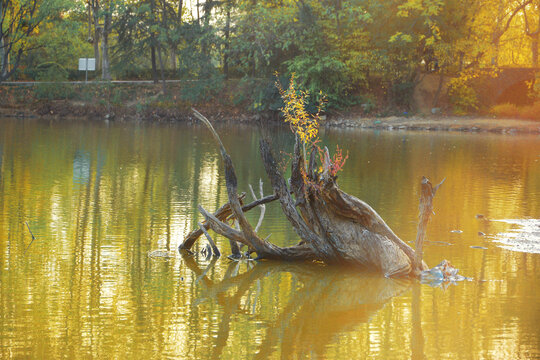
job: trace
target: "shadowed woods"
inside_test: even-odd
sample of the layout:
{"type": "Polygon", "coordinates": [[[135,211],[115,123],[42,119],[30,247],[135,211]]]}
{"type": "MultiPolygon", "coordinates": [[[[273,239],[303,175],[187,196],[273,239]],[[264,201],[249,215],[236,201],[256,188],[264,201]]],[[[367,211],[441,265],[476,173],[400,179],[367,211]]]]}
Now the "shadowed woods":
{"type": "MultiPolygon", "coordinates": [[[[229,202],[212,214],[199,205],[200,211],[206,219],[205,223],[200,225],[200,229],[189,234],[178,249],[189,250],[198,237],[208,228],[230,240],[233,257],[240,257],[239,244],[247,247],[247,256],[254,252],[258,259],[269,259],[289,261],[320,261],[330,264],[343,264],[359,266],[377,270],[388,276],[412,276],[417,277],[429,267],[422,261],[422,248],[425,237],[425,230],[431,214],[433,198],[440,184],[434,188],[425,177],[422,181],[422,192],[420,200],[420,220],[418,226],[418,234],[414,250],[397,236],[377,213],[366,203],[340,190],[336,182],[337,177],[331,170],[333,166],[327,148],[324,154],[321,166],[317,165],[316,152],[312,151],[306,167],[298,135],[296,139],[291,167],[291,178],[286,182],[278,168],[268,139],[263,137],[260,142],[260,150],[261,158],[275,194],[265,197],[261,194],[261,198],[243,207],[244,194],[238,195],[236,175],[232,161],[211,123],[194,109],[194,114],[207,126],[219,146],[225,169],[226,184],[229,202]],[[256,231],[246,219],[244,212],[275,200],[279,200],[283,213],[301,239],[296,245],[281,247],[259,237],[256,231]],[[233,221],[237,224],[236,228],[230,225],[233,221]]],[[[219,250],[212,244],[214,255],[219,256],[219,250]]],[[[262,210],[259,224],[264,215],[262,210]]],[[[206,234],[212,245],[211,237],[206,234]]]]}

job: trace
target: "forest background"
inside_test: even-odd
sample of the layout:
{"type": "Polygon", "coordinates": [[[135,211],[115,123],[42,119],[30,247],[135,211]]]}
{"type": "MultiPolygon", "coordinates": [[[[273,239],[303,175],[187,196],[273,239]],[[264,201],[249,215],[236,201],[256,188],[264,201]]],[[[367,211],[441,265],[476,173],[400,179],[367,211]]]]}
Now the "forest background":
{"type": "Polygon", "coordinates": [[[299,88],[309,92],[311,106],[315,109],[321,93],[326,95],[328,110],[354,109],[369,114],[407,114],[415,111],[414,90],[429,75],[433,84],[429,107],[436,109],[443,108],[458,114],[482,111],[517,111],[517,105],[539,108],[540,81],[530,80],[519,104],[499,104],[494,108],[481,103],[479,79],[497,77],[500,71],[509,67],[538,69],[539,59],[540,21],[540,0],[349,0],[143,0],[0,0],[0,82],[18,80],[43,81],[42,85],[29,89],[0,88],[0,96],[23,97],[30,94],[37,99],[91,99],[121,104],[134,99],[149,98],[164,107],[188,107],[197,102],[214,102],[251,111],[278,110],[282,104],[275,83],[277,75],[284,84],[295,73],[299,88]],[[88,88],[64,82],[84,79],[85,73],[78,71],[78,58],[97,59],[97,71],[90,73],[90,80],[100,80],[89,95],[88,88]],[[111,84],[109,80],[142,80],[160,82],[160,92],[156,96],[111,84]],[[166,83],[165,79],[182,80],[177,83],[166,83]]]}

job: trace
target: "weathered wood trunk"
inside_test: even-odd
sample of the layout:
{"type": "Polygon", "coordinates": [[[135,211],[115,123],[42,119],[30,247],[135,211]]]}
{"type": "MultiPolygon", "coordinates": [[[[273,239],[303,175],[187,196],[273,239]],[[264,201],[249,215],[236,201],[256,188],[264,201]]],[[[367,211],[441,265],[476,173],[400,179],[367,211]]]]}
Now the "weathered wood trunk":
{"type": "Polygon", "coordinates": [[[262,139],[260,148],[266,171],[270,178],[275,192],[280,194],[280,200],[285,214],[299,235],[313,250],[316,258],[327,263],[341,263],[364,266],[381,270],[386,276],[400,276],[412,274],[416,275],[428,268],[422,261],[418,266],[414,265],[415,252],[394,233],[377,213],[366,203],[340,190],[334,177],[330,175],[330,158],[326,152],[322,173],[316,172],[315,159],[316,153],[312,152],[309,166],[306,173],[299,139],[297,139],[294,152],[290,188],[296,199],[293,203],[291,196],[281,196],[288,192],[284,179],[277,169],[268,142],[262,139]]]}
{"type": "MultiPolygon", "coordinates": [[[[387,276],[418,276],[420,272],[428,268],[415,251],[395,234],[378,214],[366,203],[340,190],[330,169],[333,165],[327,150],[324,157],[322,171],[318,171],[315,150],[311,154],[309,164],[306,168],[300,141],[297,137],[292,162],[292,174],[288,185],[278,168],[267,139],[260,140],[260,151],[265,170],[271,182],[275,198],[279,199],[283,212],[301,239],[297,245],[286,247],[279,247],[259,237],[245,217],[237,191],[237,180],[233,164],[216,132],[206,118],[195,111],[196,116],[204,122],[211,131],[220,148],[225,167],[225,175],[229,201],[225,211],[221,208],[214,216],[201,207],[200,212],[206,217],[206,226],[231,240],[247,245],[250,252],[255,252],[258,259],[301,260],[318,260],[330,264],[350,264],[379,270],[387,276]],[[224,212],[237,220],[240,226],[240,230],[235,229],[225,222],[224,212]]],[[[429,201],[429,206],[421,206],[421,220],[419,227],[423,232],[432,209],[431,202],[435,191],[431,191],[432,196],[421,201],[429,201]]],[[[191,233],[179,248],[188,250],[196,239],[191,233]]]]}

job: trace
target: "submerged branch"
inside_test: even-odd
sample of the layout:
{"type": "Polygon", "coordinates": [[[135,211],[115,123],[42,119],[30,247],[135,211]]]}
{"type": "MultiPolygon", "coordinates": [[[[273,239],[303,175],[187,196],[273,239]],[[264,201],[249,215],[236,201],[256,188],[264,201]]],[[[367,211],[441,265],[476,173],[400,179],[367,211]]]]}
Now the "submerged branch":
{"type": "Polygon", "coordinates": [[[419,220],[416,240],[415,243],[415,254],[414,263],[415,267],[421,271],[427,269],[422,267],[423,249],[423,244],[426,238],[426,228],[433,211],[433,199],[439,187],[444,183],[445,179],[442,180],[437,186],[433,187],[430,181],[425,177],[423,177],[421,183],[421,191],[419,207],[419,220]]]}

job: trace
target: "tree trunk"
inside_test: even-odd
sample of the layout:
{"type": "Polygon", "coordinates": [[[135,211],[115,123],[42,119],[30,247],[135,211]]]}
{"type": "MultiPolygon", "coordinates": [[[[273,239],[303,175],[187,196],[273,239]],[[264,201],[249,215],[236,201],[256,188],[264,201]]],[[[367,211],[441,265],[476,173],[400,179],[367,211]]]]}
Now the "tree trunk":
{"type": "Polygon", "coordinates": [[[439,102],[440,97],[444,82],[444,73],[442,69],[442,67],[439,71],[439,81],[437,90],[433,99],[432,108],[436,108],[439,102]]]}
{"type": "Polygon", "coordinates": [[[104,16],[104,24],[102,32],[102,79],[107,81],[111,80],[109,54],[108,37],[110,32],[111,22],[110,6],[104,16]]]}
{"type": "Polygon", "coordinates": [[[162,87],[163,93],[165,96],[167,94],[167,90],[166,85],[164,70],[164,63],[162,57],[162,53],[161,48],[162,47],[158,46],[158,56],[160,67],[160,71],[162,83],[162,87]]]}
{"type": "MultiPolygon", "coordinates": [[[[151,60],[152,78],[154,83],[157,84],[158,82],[157,68],[156,61],[156,49],[154,45],[152,44],[151,47],[151,60]]],[[[152,37],[152,43],[154,42],[154,37],[152,37]]]]}
{"type": "MultiPolygon", "coordinates": [[[[171,47],[171,67],[173,71],[173,72],[176,76],[177,64],[177,54],[178,40],[174,41],[171,47]]],[[[183,1],[184,0],[179,0],[178,3],[176,22],[177,27],[175,29],[179,29],[182,23],[183,1]]]]}
{"type": "MultiPolygon", "coordinates": [[[[316,260],[331,264],[350,264],[379,270],[387,276],[419,276],[420,272],[429,269],[421,259],[422,252],[417,253],[394,233],[377,213],[366,203],[340,190],[336,183],[336,177],[331,175],[332,162],[326,149],[321,172],[316,162],[317,153],[312,151],[307,171],[302,153],[300,140],[297,136],[292,162],[291,177],[289,186],[278,169],[267,140],[262,139],[260,143],[260,151],[265,170],[271,182],[275,195],[279,200],[284,214],[302,240],[298,244],[288,247],[280,247],[260,238],[245,217],[237,191],[237,180],[233,164],[218,135],[206,118],[194,111],[195,115],[208,127],[220,147],[220,151],[224,162],[226,183],[231,214],[239,222],[240,230],[236,230],[215,216],[200,208],[209,227],[219,234],[248,246],[250,252],[255,252],[258,259],[297,260],[316,260]]],[[[421,220],[418,228],[423,231],[430,216],[431,203],[421,206],[421,220]]],[[[434,195],[436,188],[429,194],[434,195]]]]}
{"type": "Polygon", "coordinates": [[[99,8],[96,6],[92,6],[93,15],[94,29],[94,37],[93,41],[94,51],[94,56],[96,64],[96,70],[99,70],[100,66],[100,59],[99,40],[101,36],[100,32],[99,23],[99,8]]]}
{"type": "MultiPolygon", "coordinates": [[[[531,62],[533,67],[536,68],[538,65],[538,51],[540,31],[540,17],[539,15],[537,26],[535,31],[532,31],[528,20],[527,12],[525,7],[523,7],[523,16],[525,28],[525,34],[530,38],[531,42],[531,62]]],[[[540,4],[533,6],[536,7],[536,10],[540,10],[540,4]]]]}
{"type": "MultiPolygon", "coordinates": [[[[5,52],[6,54],[4,47],[4,42],[3,29],[0,28],[0,82],[5,77],[7,72],[6,63],[4,58],[5,52]]],[[[3,19],[3,3],[4,2],[0,1],[0,19],[3,19]]]]}
{"type": "MultiPolygon", "coordinates": [[[[167,91],[165,77],[165,63],[163,59],[165,52],[164,48],[160,42],[158,45],[158,57],[160,65],[161,78],[162,82],[162,90],[164,95],[166,95],[167,91]]],[[[167,9],[166,6],[165,1],[161,1],[163,11],[162,9],[161,23],[162,29],[168,29],[167,9]]],[[[165,30],[166,33],[169,30],[165,30]]],[[[168,33],[167,38],[168,40],[168,33]]]]}
{"type": "Polygon", "coordinates": [[[176,55],[176,46],[171,46],[170,50],[170,54],[171,58],[170,59],[171,69],[173,73],[173,79],[176,75],[177,66],[176,55]]]}
{"type": "Polygon", "coordinates": [[[338,44],[341,49],[342,43],[342,33],[340,19],[340,13],[342,9],[342,5],[341,0],[335,0],[334,5],[335,18],[336,26],[336,31],[338,38],[338,44]]]}
{"type": "MultiPolygon", "coordinates": [[[[538,68],[539,62],[539,54],[540,22],[540,14],[539,12],[538,17],[537,27],[532,40],[532,45],[531,43],[532,49],[532,64],[534,68],[538,68]]],[[[540,12],[540,4],[537,4],[537,11],[540,12]]]]}
{"type": "Polygon", "coordinates": [[[179,26],[182,22],[182,18],[183,6],[183,0],[179,0],[178,3],[178,10],[177,19],[179,26]]]}
{"type": "Polygon", "coordinates": [[[89,42],[92,38],[92,27],[93,21],[92,12],[92,8],[89,3],[88,6],[88,36],[87,38],[89,42]]]}
{"type": "Polygon", "coordinates": [[[20,64],[21,57],[33,48],[27,41],[45,18],[37,16],[39,5],[39,0],[31,0],[22,2],[15,2],[15,6],[13,7],[12,1],[0,1],[0,82],[8,79],[14,74],[20,64]]]}
{"type": "MultiPolygon", "coordinates": [[[[157,42],[156,35],[152,30],[151,35],[151,58],[152,74],[153,82],[158,85],[158,80],[156,60],[156,50],[157,42]]],[[[157,24],[155,5],[155,0],[151,0],[150,2],[151,16],[151,23],[152,25],[157,24]]]]}
{"type": "Polygon", "coordinates": [[[230,37],[230,22],[231,18],[230,9],[230,5],[227,5],[226,19],[225,32],[225,49],[223,59],[223,71],[226,79],[229,79],[229,59],[230,37]]]}
{"type": "Polygon", "coordinates": [[[539,53],[539,35],[538,33],[533,37],[531,37],[531,53],[532,65],[535,69],[536,68],[538,67],[539,53]]]}
{"type": "Polygon", "coordinates": [[[493,42],[494,54],[492,57],[491,61],[491,65],[495,67],[498,67],[499,57],[499,42],[498,40],[495,42],[493,42]]]}

